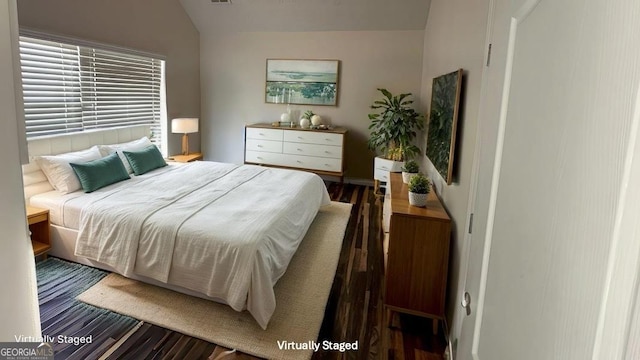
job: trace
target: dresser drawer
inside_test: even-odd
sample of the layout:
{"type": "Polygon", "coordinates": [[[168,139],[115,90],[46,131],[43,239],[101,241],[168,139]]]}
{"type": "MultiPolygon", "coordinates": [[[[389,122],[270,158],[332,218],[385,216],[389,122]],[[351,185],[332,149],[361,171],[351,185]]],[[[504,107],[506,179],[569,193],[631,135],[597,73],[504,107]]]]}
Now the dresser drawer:
{"type": "Polygon", "coordinates": [[[318,132],[308,131],[297,131],[293,130],[291,131],[284,131],[284,141],[287,142],[305,143],[325,145],[342,146],[343,142],[343,134],[329,133],[318,132]]]}
{"type": "Polygon", "coordinates": [[[287,154],[300,155],[340,159],[342,158],[342,147],[336,146],[324,145],[312,144],[298,143],[288,142],[284,142],[283,147],[283,152],[287,154]]]}
{"type": "Polygon", "coordinates": [[[284,166],[317,170],[333,172],[342,172],[342,162],[340,159],[324,158],[283,154],[282,157],[285,162],[284,166]]]}
{"type": "Polygon", "coordinates": [[[260,152],[247,150],[245,153],[245,162],[273,165],[284,165],[283,163],[282,154],[278,153],[260,152]]]}
{"type": "Polygon", "coordinates": [[[376,168],[375,170],[374,168],[374,179],[377,180],[387,182],[389,181],[389,171],[376,168]]]}
{"type": "Polygon", "coordinates": [[[395,161],[386,159],[380,157],[376,157],[374,161],[374,168],[386,171],[393,172],[401,172],[402,167],[404,163],[402,162],[395,161]]]}
{"type": "Polygon", "coordinates": [[[268,140],[279,141],[283,141],[283,130],[277,129],[252,128],[251,128],[246,128],[246,138],[249,139],[268,140]]]}
{"type": "Polygon", "coordinates": [[[246,150],[250,151],[267,152],[277,153],[281,153],[283,149],[283,144],[281,141],[263,140],[254,139],[246,138],[246,150]]]}

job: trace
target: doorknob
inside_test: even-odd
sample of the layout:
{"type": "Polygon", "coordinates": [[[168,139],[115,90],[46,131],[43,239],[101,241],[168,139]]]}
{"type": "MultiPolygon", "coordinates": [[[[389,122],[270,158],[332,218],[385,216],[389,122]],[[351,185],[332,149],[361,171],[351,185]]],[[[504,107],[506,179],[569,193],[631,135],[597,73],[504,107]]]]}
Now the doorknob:
{"type": "Polygon", "coordinates": [[[471,298],[469,293],[465,291],[464,296],[461,302],[461,306],[466,310],[466,314],[468,317],[471,313],[471,298]]]}

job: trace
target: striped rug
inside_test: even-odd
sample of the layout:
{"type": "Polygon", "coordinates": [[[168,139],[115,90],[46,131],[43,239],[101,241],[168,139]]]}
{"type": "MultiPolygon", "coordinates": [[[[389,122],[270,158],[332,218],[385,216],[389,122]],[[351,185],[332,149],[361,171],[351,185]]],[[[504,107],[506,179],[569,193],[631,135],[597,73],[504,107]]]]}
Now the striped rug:
{"type": "Polygon", "coordinates": [[[134,327],[139,322],[132,318],[84,304],[74,298],[104,278],[109,273],[97,269],[52,258],[36,263],[42,334],[54,338],[53,344],[56,359],[89,359],[96,358],[106,351],[121,337],[134,327]],[[88,344],[81,344],[75,345],[57,341],[59,336],[73,336],[84,337],[92,335],[92,342],[88,344]]]}

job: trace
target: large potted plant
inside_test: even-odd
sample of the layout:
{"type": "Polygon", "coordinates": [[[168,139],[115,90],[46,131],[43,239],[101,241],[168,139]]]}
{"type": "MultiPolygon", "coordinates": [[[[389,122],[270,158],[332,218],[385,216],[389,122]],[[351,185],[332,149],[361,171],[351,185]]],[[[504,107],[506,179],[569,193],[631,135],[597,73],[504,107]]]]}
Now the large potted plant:
{"type": "Polygon", "coordinates": [[[400,161],[411,158],[420,153],[420,149],[412,143],[417,134],[416,130],[422,130],[424,126],[424,117],[416,111],[410,105],[414,102],[406,98],[411,97],[411,93],[405,93],[395,96],[385,89],[380,88],[378,89],[384,96],[382,100],[376,100],[370,108],[378,111],[367,115],[371,121],[369,128],[371,132],[368,144],[370,149],[378,151],[382,153],[384,158],[389,160],[400,161]]]}
{"type": "Polygon", "coordinates": [[[408,196],[410,205],[421,207],[425,207],[427,203],[427,198],[430,191],[430,182],[428,178],[421,174],[418,174],[410,180],[408,188],[408,196]]]}

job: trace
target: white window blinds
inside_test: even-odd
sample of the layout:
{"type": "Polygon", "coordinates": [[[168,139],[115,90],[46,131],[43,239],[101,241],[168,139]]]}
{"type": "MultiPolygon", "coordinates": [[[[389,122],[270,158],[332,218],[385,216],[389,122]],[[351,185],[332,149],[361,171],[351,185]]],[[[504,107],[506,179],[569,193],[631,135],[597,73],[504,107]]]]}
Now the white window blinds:
{"type": "Polygon", "coordinates": [[[154,136],[151,140],[160,147],[161,121],[161,99],[163,68],[163,61],[154,58],[78,45],[67,44],[21,36],[20,43],[26,127],[27,137],[31,137],[84,130],[142,124],[151,125],[154,136]]]}
{"type": "Polygon", "coordinates": [[[109,51],[80,47],[81,82],[82,86],[83,120],[85,128],[97,128],[139,124],[151,124],[160,117],[161,60],[146,58],[125,54],[120,54],[109,51]]]}
{"type": "Polygon", "coordinates": [[[36,39],[27,39],[20,37],[20,50],[26,127],[27,137],[77,131],[82,131],[82,108],[79,60],[77,46],[36,39]]]}

